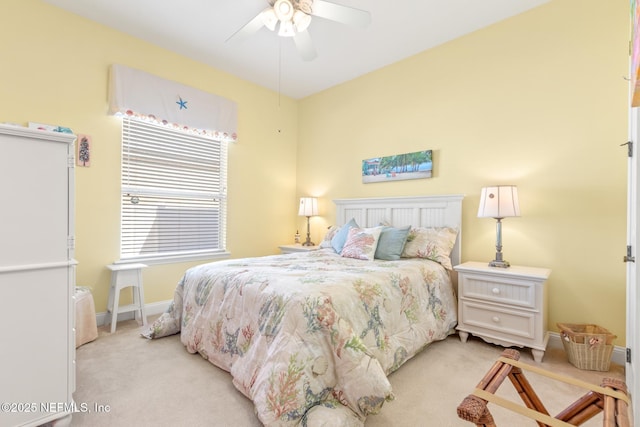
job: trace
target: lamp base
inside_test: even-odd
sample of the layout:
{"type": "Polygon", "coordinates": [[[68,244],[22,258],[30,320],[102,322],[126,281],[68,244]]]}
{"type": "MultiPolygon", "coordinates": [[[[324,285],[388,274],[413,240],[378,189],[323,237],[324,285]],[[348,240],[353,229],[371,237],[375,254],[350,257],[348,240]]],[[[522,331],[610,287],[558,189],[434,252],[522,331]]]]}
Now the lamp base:
{"type": "Polygon", "coordinates": [[[508,261],[500,260],[494,260],[487,264],[491,267],[508,268],[510,267],[510,263],[508,261]]]}
{"type": "Polygon", "coordinates": [[[307,218],[307,229],[306,238],[305,242],[302,243],[302,246],[315,246],[315,245],[310,239],[310,226],[309,221],[310,217],[308,215],[307,218]]]}

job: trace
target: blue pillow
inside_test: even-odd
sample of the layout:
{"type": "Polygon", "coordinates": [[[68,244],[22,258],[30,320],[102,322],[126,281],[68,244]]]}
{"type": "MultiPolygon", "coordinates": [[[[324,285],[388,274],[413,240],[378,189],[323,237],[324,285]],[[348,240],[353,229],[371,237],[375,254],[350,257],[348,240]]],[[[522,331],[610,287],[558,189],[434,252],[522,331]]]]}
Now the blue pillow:
{"type": "Polygon", "coordinates": [[[334,236],[331,240],[331,245],[336,252],[336,253],[340,254],[344,246],[351,228],[359,228],[358,224],[356,223],[355,219],[352,218],[349,222],[340,228],[340,229],[334,236]]]}
{"type": "Polygon", "coordinates": [[[412,226],[401,227],[403,228],[384,227],[380,235],[374,258],[385,260],[396,260],[400,259],[407,239],[408,234],[412,226]]]}

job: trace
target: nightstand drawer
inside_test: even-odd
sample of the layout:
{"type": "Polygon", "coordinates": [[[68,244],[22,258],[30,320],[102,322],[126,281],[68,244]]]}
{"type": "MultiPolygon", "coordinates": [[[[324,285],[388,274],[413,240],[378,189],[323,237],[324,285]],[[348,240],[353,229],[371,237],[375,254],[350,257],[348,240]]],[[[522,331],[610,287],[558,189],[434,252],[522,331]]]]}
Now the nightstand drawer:
{"type": "Polygon", "coordinates": [[[526,279],[503,278],[499,277],[487,277],[487,275],[468,273],[462,277],[460,288],[460,296],[464,298],[469,298],[507,304],[521,307],[532,308],[536,308],[536,287],[534,282],[526,279]]]}
{"type": "Polygon", "coordinates": [[[461,301],[460,321],[467,327],[471,329],[476,328],[498,332],[502,334],[529,339],[535,339],[535,313],[518,311],[499,307],[488,306],[473,302],[467,301],[461,301]]]}

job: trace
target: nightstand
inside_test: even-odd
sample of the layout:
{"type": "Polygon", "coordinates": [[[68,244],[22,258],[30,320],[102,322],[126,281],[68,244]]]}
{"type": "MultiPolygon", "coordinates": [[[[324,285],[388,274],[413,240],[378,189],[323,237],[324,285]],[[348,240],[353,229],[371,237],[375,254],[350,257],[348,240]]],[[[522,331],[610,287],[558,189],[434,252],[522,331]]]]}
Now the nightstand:
{"type": "Polygon", "coordinates": [[[512,266],[508,268],[489,267],[487,263],[467,262],[453,267],[458,273],[458,330],[462,342],[466,342],[469,334],[477,336],[488,342],[508,347],[514,346],[531,348],[533,357],[536,362],[542,361],[549,337],[547,326],[547,288],[545,284],[551,272],[549,269],[519,266],[512,266]]]}
{"type": "Polygon", "coordinates": [[[280,249],[283,254],[299,252],[315,251],[315,250],[319,249],[319,246],[304,246],[300,244],[293,244],[289,245],[283,245],[279,246],[280,249]]]}

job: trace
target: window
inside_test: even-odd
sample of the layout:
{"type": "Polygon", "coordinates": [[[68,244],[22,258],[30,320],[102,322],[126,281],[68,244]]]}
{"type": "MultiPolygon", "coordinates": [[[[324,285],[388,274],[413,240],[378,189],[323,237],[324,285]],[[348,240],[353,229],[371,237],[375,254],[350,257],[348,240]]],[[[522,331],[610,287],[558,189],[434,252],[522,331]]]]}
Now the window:
{"type": "Polygon", "coordinates": [[[208,258],[225,255],[226,205],[227,143],[182,131],[129,118],[123,118],[122,138],[121,205],[121,261],[178,261],[208,258]]]}

